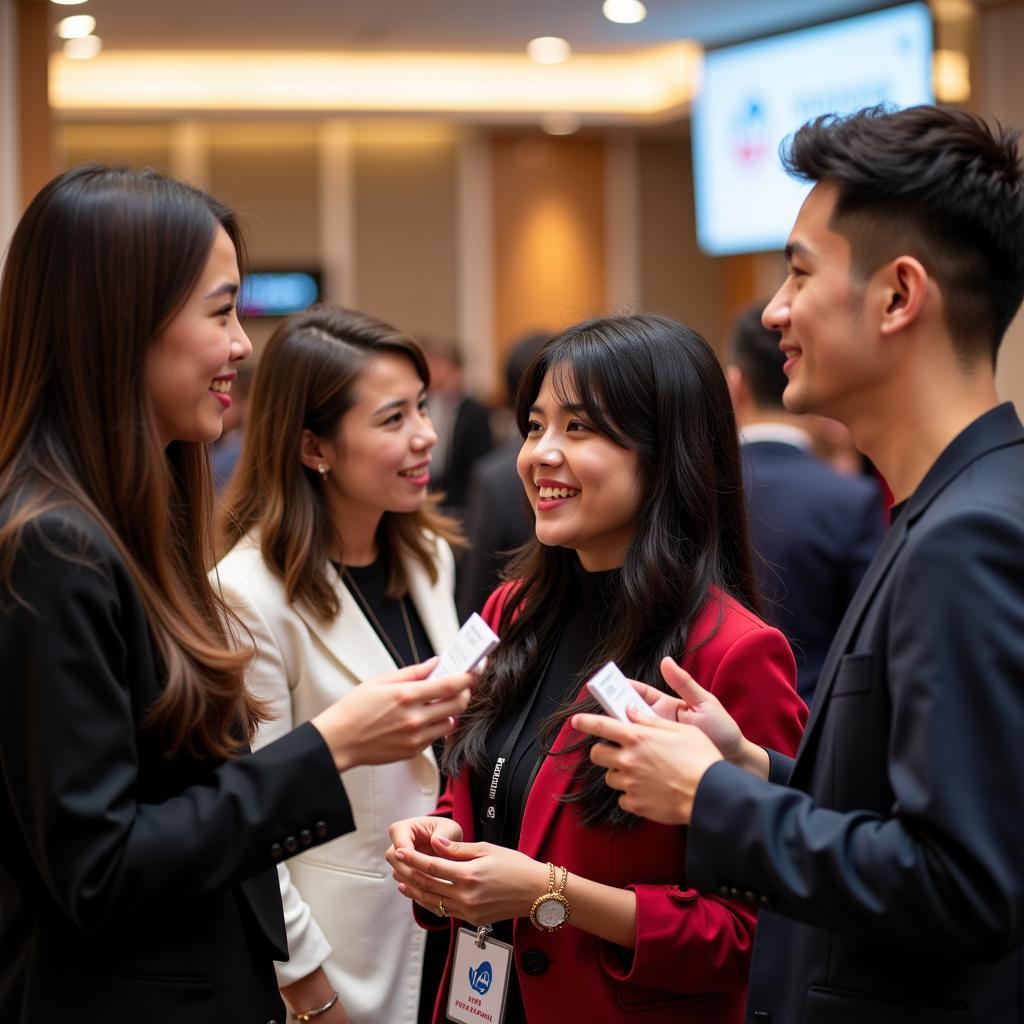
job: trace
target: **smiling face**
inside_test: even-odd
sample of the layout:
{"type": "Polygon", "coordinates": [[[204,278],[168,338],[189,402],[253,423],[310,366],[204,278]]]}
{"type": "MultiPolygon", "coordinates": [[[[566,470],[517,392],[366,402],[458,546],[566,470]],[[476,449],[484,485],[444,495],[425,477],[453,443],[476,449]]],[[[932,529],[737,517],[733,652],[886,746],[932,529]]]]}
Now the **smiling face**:
{"type": "Polygon", "coordinates": [[[383,353],[369,359],[354,382],[355,401],[341,419],[334,437],[321,443],[324,464],[330,469],[324,483],[336,518],[343,524],[347,516],[364,520],[368,514],[381,517],[385,512],[408,513],[417,511],[426,500],[431,450],[438,439],[426,409],[426,389],[411,359],[399,354],[383,353]]]}
{"type": "Polygon", "coordinates": [[[517,461],[517,468],[536,516],[536,535],[541,544],[575,549],[585,570],[596,571],[622,566],[634,529],[641,496],[638,454],[618,445],[589,424],[584,410],[573,399],[571,387],[552,387],[551,376],[560,372],[559,366],[546,373],[535,401],[531,407],[527,435],[517,461]],[[564,402],[556,392],[566,392],[564,402]]]}
{"type": "Polygon", "coordinates": [[[163,331],[153,341],[147,354],[144,374],[147,391],[164,447],[173,441],[210,443],[220,437],[224,412],[231,406],[230,387],[236,375],[233,364],[251,355],[252,346],[239,322],[235,303],[240,283],[236,252],[228,234],[218,226],[206,265],[185,303],[163,331]]]}
{"type": "Polygon", "coordinates": [[[767,329],[781,331],[780,345],[787,357],[784,369],[789,381],[782,397],[787,410],[797,413],[813,412],[848,422],[871,409],[873,388],[885,371],[881,352],[876,345],[878,331],[869,321],[870,304],[865,302],[867,286],[851,272],[851,250],[848,240],[830,226],[836,195],[834,186],[818,183],[805,200],[785,249],[790,269],[786,279],[763,313],[763,322],[767,329]]]}

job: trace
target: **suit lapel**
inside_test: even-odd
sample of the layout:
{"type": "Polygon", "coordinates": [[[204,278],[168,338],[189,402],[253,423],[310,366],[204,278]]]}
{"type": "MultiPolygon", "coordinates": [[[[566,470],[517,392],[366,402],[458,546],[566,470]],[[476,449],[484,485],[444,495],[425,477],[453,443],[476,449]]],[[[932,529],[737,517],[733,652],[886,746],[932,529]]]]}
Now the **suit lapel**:
{"type": "Polygon", "coordinates": [[[962,431],[940,455],[906,503],[902,513],[890,529],[853,598],[834,639],[822,670],[812,703],[810,714],[797,755],[798,762],[813,737],[832,688],[840,660],[847,653],[851,640],[878,588],[905,542],[909,529],[951,481],[976,460],[999,448],[1024,441],[1024,431],[1012,405],[1005,403],[984,414],[962,431]]]}
{"type": "Polygon", "coordinates": [[[823,666],[811,704],[809,718],[796,756],[798,761],[807,745],[819,720],[822,709],[827,702],[838,667],[866,610],[906,539],[907,527],[905,516],[901,516],[890,528],[853,597],[834,638],[823,666]]]}
{"type": "Polygon", "coordinates": [[[423,625],[435,653],[440,654],[454,639],[458,631],[459,625],[451,595],[439,593],[437,585],[431,582],[430,577],[418,560],[410,557],[405,559],[406,573],[409,585],[409,595],[423,625]]]}

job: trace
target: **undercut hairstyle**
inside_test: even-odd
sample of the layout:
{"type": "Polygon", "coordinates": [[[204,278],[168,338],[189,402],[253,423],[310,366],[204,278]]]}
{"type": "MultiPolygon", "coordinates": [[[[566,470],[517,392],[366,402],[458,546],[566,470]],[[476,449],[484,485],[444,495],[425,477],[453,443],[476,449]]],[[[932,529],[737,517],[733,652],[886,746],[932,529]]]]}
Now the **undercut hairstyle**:
{"type": "Polygon", "coordinates": [[[866,279],[885,263],[903,254],[917,258],[938,284],[942,294],[946,324],[962,362],[970,365],[985,356],[994,364],[999,345],[1024,296],[1024,173],[1017,143],[1020,133],[989,124],[973,114],[949,108],[919,106],[893,112],[883,107],[869,108],[847,117],[824,115],[803,126],[783,147],[782,160],[790,174],[806,181],[828,183],[838,190],[831,226],[850,241],[853,272],[866,279]]]}
{"type": "MultiPolygon", "coordinates": [[[[255,376],[242,452],[219,514],[220,550],[224,555],[249,531],[258,527],[263,561],[283,582],[289,602],[303,601],[326,622],[340,614],[340,600],[327,570],[329,552],[345,525],[332,523],[320,475],[299,461],[302,433],[306,428],[319,438],[332,439],[338,431],[343,417],[357,400],[362,371],[373,358],[390,353],[409,360],[426,389],[431,383],[423,352],[413,339],[370,315],[329,304],[319,304],[282,322],[268,341],[255,376]]],[[[408,593],[408,581],[400,553],[407,552],[421,564],[434,583],[439,578],[434,535],[456,546],[464,546],[457,522],[438,511],[439,495],[430,495],[418,511],[406,513],[385,512],[378,530],[378,541],[390,555],[387,595],[396,599],[408,593]]]]}
{"type": "Polygon", "coordinates": [[[241,750],[265,715],[264,705],[245,689],[243,675],[249,653],[230,647],[224,625],[233,619],[206,577],[213,564],[211,475],[206,444],[175,441],[164,448],[145,384],[146,357],[153,343],[183,307],[206,266],[219,227],[227,233],[243,266],[242,238],[234,214],[208,194],[151,171],[83,165],[56,177],[35,196],[12,236],[0,287],[0,502],[5,510],[0,532],[0,604],[18,600],[11,577],[22,538],[46,512],[69,507],[83,510],[97,521],[123,559],[140,594],[156,654],[167,676],[163,693],[147,715],[144,725],[158,730],[169,756],[180,751],[224,759],[241,750]]]}
{"type": "MultiPolygon", "coordinates": [[[[560,402],[580,405],[589,426],[638,456],[640,505],[617,587],[593,635],[601,637],[560,708],[541,727],[542,742],[548,751],[562,725],[576,712],[601,710],[592,696],[575,703],[580,686],[605,662],[613,659],[627,675],[669,693],[658,667],[663,656],[679,659],[709,640],[708,635],[691,642],[690,629],[716,587],[756,612],[757,598],[748,543],[737,433],[724,373],[712,349],[696,332],[662,315],[635,315],[591,320],[574,326],[552,339],[533,360],[520,383],[515,404],[518,428],[525,439],[533,406],[546,377],[560,402]]],[[[577,554],[568,548],[543,545],[534,537],[521,549],[506,572],[506,578],[521,581],[513,597],[505,602],[500,623],[502,639],[448,745],[441,763],[450,777],[466,767],[487,774],[485,738],[494,725],[525,700],[575,603],[577,554]]],[[[636,820],[618,806],[617,794],[604,783],[604,771],[583,756],[567,801],[579,804],[583,822],[622,825],[636,820]]],[[[588,751],[596,740],[585,736],[567,749],[588,751]]]]}
{"type": "Polygon", "coordinates": [[[789,381],[783,370],[786,358],[779,346],[780,332],[766,328],[761,320],[766,303],[762,301],[746,308],[737,317],[734,325],[731,348],[731,361],[739,368],[758,406],[764,409],[784,409],[782,395],[789,381]]]}

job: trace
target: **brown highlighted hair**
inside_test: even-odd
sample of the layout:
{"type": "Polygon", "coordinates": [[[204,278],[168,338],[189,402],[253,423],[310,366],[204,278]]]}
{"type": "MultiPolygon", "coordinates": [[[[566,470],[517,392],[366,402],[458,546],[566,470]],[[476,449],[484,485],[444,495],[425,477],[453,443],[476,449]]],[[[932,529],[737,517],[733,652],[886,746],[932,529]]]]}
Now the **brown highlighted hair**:
{"type": "MultiPolygon", "coordinates": [[[[430,374],[421,349],[411,338],[370,315],[323,303],[287,319],[276,329],[262,354],[253,388],[243,451],[220,512],[221,554],[228,552],[250,529],[259,528],[262,557],[267,566],[283,580],[289,602],[302,601],[327,622],[341,611],[338,596],[327,572],[328,552],[344,524],[332,524],[318,475],[298,459],[303,429],[325,439],[334,436],[345,413],[354,405],[361,371],[373,357],[390,352],[409,359],[426,387],[430,374]]],[[[420,562],[433,581],[437,579],[436,557],[427,530],[454,545],[463,545],[456,523],[437,510],[438,496],[431,496],[417,512],[384,514],[377,539],[393,555],[404,549],[420,562]]],[[[388,595],[400,598],[409,587],[401,558],[391,557],[388,595]]]]}
{"type": "Polygon", "coordinates": [[[260,722],[262,705],[245,691],[243,676],[247,655],[229,648],[224,627],[225,610],[206,577],[212,565],[212,489],[205,445],[174,441],[164,450],[144,385],[148,347],[184,305],[206,265],[218,227],[223,227],[241,255],[240,232],[233,213],[205,193],[153,172],[85,165],[64,173],[44,187],[27,209],[12,238],[0,288],[0,496],[6,511],[0,530],[0,600],[16,600],[11,576],[21,537],[45,511],[70,506],[84,510],[101,525],[125,561],[142,599],[156,652],[166,672],[166,689],[148,714],[147,725],[159,729],[170,755],[182,749],[199,756],[229,757],[260,722]]]}

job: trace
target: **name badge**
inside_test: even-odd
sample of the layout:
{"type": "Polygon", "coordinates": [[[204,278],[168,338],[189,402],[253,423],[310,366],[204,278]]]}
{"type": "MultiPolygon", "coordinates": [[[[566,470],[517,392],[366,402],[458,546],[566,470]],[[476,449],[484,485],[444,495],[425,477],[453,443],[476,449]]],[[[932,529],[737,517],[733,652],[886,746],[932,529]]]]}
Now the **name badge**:
{"type": "Polygon", "coordinates": [[[448,1020],[464,1024],[501,1024],[504,1016],[509,975],[512,968],[513,948],[506,943],[487,937],[485,928],[475,932],[467,928],[460,928],[456,937],[456,945],[446,1013],[448,1020]]]}

